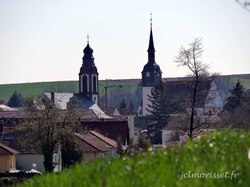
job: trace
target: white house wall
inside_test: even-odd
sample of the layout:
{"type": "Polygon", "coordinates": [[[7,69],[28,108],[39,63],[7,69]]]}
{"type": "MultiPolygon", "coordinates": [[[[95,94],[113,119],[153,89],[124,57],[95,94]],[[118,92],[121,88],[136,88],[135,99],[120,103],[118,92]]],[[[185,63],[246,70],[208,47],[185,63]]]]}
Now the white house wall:
{"type": "Polygon", "coordinates": [[[32,169],[32,164],[36,164],[36,170],[41,171],[39,172],[43,172],[45,171],[44,168],[43,164],[44,158],[42,154],[20,154],[16,155],[16,163],[17,161],[16,165],[17,169],[22,170],[28,171],[32,169]]]}
{"type": "MultiPolygon", "coordinates": [[[[67,105],[70,100],[74,95],[73,93],[54,93],[54,102],[56,106],[57,107],[61,109],[67,109],[67,105]]],[[[51,93],[46,93],[48,92],[44,93],[51,101],[52,97],[51,99],[51,93]]]]}

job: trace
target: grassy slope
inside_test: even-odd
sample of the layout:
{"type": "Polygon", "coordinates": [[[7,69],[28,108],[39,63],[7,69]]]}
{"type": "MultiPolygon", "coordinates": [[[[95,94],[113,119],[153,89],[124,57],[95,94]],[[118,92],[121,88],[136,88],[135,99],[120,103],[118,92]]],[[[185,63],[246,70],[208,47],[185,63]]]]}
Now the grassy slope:
{"type": "MultiPolygon", "coordinates": [[[[15,91],[17,91],[21,93],[24,97],[31,96],[37,96],[41,94],[46,91],[63,92],[78,92],[78,81],[58,81],[54,82],[45,82],[31,83],[9,84],[1,85],[0,83],[0,100],[3,99],[7,102],[9,98],[13,93],[15,91]]],[[[222,76],[220,77],[219,86],[226,95],[228,94],[228,89],[232,87],[239,79],[246,89],[250,89],[250,74],[243,74],[241,75],[234,75],[222,76]]],[[[140,81],[140,79],[121,79],[119,80],[108,80],[109,91],[108,94],[109,94],[111,90],[120,90],[120,92],[124,91],[125,90],[129,90],[130,92],[134,92],[137,88],[137,86],[140,81]]],[[[99,90],[100,96],[104,94],[104,86],[106,85],[106,81],[102,79],[99,83],[99,90]]],[[[171,78],[168,79],[171,80],[171,78]]]]}
{"type": "Polygon", "coordinates": [[[78,82],[76,81],[58,81],[56,82],[46,82],[32,83],[28,83],[12,84],[0,85],[0,99],[3,99],[8,100],[11,95],[12,95],[14,91],[16,91],[20,93],[25,97],[30,96],[37,96],[41,94],[46,91],[61,90],[65,90],[65,92],[68,88],[73,89],[78,89],[78,82]]]}
{"type": "Polygon", "coordinates": [[[210,134],[198,141],[189,142],[183,147],[177,147],[158,151],[153,154],[148,153],[138,154],[131,157],[125,157],[107,160],[98,160],[86,165],[79,165],[68,170],[64,170],[61,174],[50,174],[37,177],[21,185],[26,187],[31,186],[37,187],[48,186],[110,186],[108,187],[117,186],[179,186],[250,186],[250,161],[247,156],[250,145],[250,133],[227,130],[210,134]],[[213,172],[213,174],[228,172],[230,177],[233,171],[238,174],[235,179],[223,178],[192,178],[180,180],[182,172],[193,172],[206,173],[213,172]]]}
{"type": "MultiPolygon", "coordinates": [[[[10,84],[0,85],[0,100],[2,99],[6,101],[8,101],[9,97],[16,91],[20,93],[25,97],[32,96],[36,96],[40,95],[44,92],[46,91],[48,92],[52,91],[57,92],[78,92],[79,87],[78,82],[79,81],[57,81],[55,82],[46,82],[28,83],[10,84]]],[[[133,90],[131,91],[135,91],[137,87],[138,81],[139,80],[127,79],[129,80],[124,79],[126,80],[108,80],[109,91],[112,89],[120,88],[122,89],[120,90],[128,88],[133,90]]],[[[100,82],[99,80],[99,88],[100,96],[104,94],[104,87],[106,84],[106,82],[101,80],[100,82]]]]}

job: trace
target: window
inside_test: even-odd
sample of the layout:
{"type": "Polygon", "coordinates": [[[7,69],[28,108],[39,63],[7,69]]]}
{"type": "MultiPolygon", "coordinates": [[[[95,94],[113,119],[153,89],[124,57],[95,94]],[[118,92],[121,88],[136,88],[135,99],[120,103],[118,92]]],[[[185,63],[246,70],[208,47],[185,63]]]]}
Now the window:
{"type": "Polygon", "coordinates": [[[3,131],[3,121],[0,120],[0,133],[4,132],[3,131]]]}
{"type": "Polygon", "coordinates": [[[14,137],[14,134],[12,133],[5,133],[3,137],[3,141],[13,141],[14,137]]]}
{"type": "Polygon", "coordinates": [[[93,92],[96,93],[97,91],[97,85],[96,82],[97,84],[96,76],[93,76],[93,92]]]}
{"type": "Polygon", "coordinates": [[[82,89],[83,93],[87,93],[87,77],[85,74],[82,79],[82,89]]]}
{"type": "Polygon", "coordinates": [[[148,72],[146,72],[146,77],[150,77],[150,73],[148,72]]]}

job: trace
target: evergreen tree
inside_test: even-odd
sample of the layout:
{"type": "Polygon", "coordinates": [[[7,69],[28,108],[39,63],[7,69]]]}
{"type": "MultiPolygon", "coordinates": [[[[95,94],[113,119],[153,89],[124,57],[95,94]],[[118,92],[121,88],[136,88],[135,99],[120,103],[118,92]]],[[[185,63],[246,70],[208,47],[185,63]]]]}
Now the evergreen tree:
{"type": "Polygon", "coordinates": [[[167,98],[166,90],[164,85],[161,81],[159,84],[152,88],[151,93],[152,94],[148,96],[150,104],[147,104],[149,108],[145,109],[149,112],[149,115],[147,115],[148,123],[147,127],[148,129],[148,135],[150,136],[152,144],[153,143],[161,143],[161,131],[160,131],[163,127],[167,125],[168,120],[169,116],[169,101],[167,98]]]}
{"type": "Polygon", "coordinates": [[[231,124],[233,128],[237,128],[250,129],[250,115],[249,117],[250,109],[250,93],[246,91],[239,81],[235,84],[235,85],[232,90],[229,90],[231,94],[232,95],[227,98],[227,102],[224,107],[223,119],[225,125],[231,124]]]}
{"type": "Polygon", "coordinates": [[[133,115],[134,113],[134,105],[132,101],[133,100],[130,100],[129,105],[127,111],[128,114],[133,115]]]}
{"type": "Polygon", "coordinates": [[[23,107],[24,105],[24,100],[21,94],[16,91],[15,91],[10,98],[7,104],[9,107],[23,107]]]}
{"type": "Polygon", "coordinates": [[[229,90],[229,91],[231,94],[232,95],[227,98],[227,103],[225,104],[224,109],[228,111],[232,111],[241,106],[241,101],[244,93],[244,89],[240,82],[239,83],[239,79],[238,81],[235,86],[234,86],[232,90],[229,90]]]}
{"type": "Polygon", "coordinates": [[[122,114],[126,114],[127,105],[125,99],[123,98],[122,102],[120,104],[119,108],[122,114]]]}

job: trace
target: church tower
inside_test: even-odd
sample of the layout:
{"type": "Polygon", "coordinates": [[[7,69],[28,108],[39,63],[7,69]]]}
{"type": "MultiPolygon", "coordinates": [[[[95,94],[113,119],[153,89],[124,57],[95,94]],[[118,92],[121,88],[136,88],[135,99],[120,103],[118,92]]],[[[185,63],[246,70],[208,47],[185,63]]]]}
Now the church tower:
{"type": "Polygon", "coordinates": [[[155,51],[153,38],[152,23],[152,18],[151,16],[150,23],[150,31],[149,46],[147,51],[148,53],[148,61],[146,65],[144,67],[142,72],[142,97],[143,101],[142,106],[142,115],[144,116],[148,114],[150,113],[145,109],[149,106],[147,105],[150,104],[148,99],[148,95],[151,95],[151,89],[161,81],[162,77],[162,72],[159,65],[155,62],[155,51]]]}
{"type": "Polygon", "coordinates": [[[79,93],[90,98],[98,105],[99,96],[98,91],[98,75],[97,67],[95,66],[93,54],[93,49],[90,47],[89,42],[89,37],[86,38],[88,38],[87,42],[87,46],[85,47],[83,51],[84,55],[82,59],[82,67],[80,68],[79,79],[79,93]]]}

